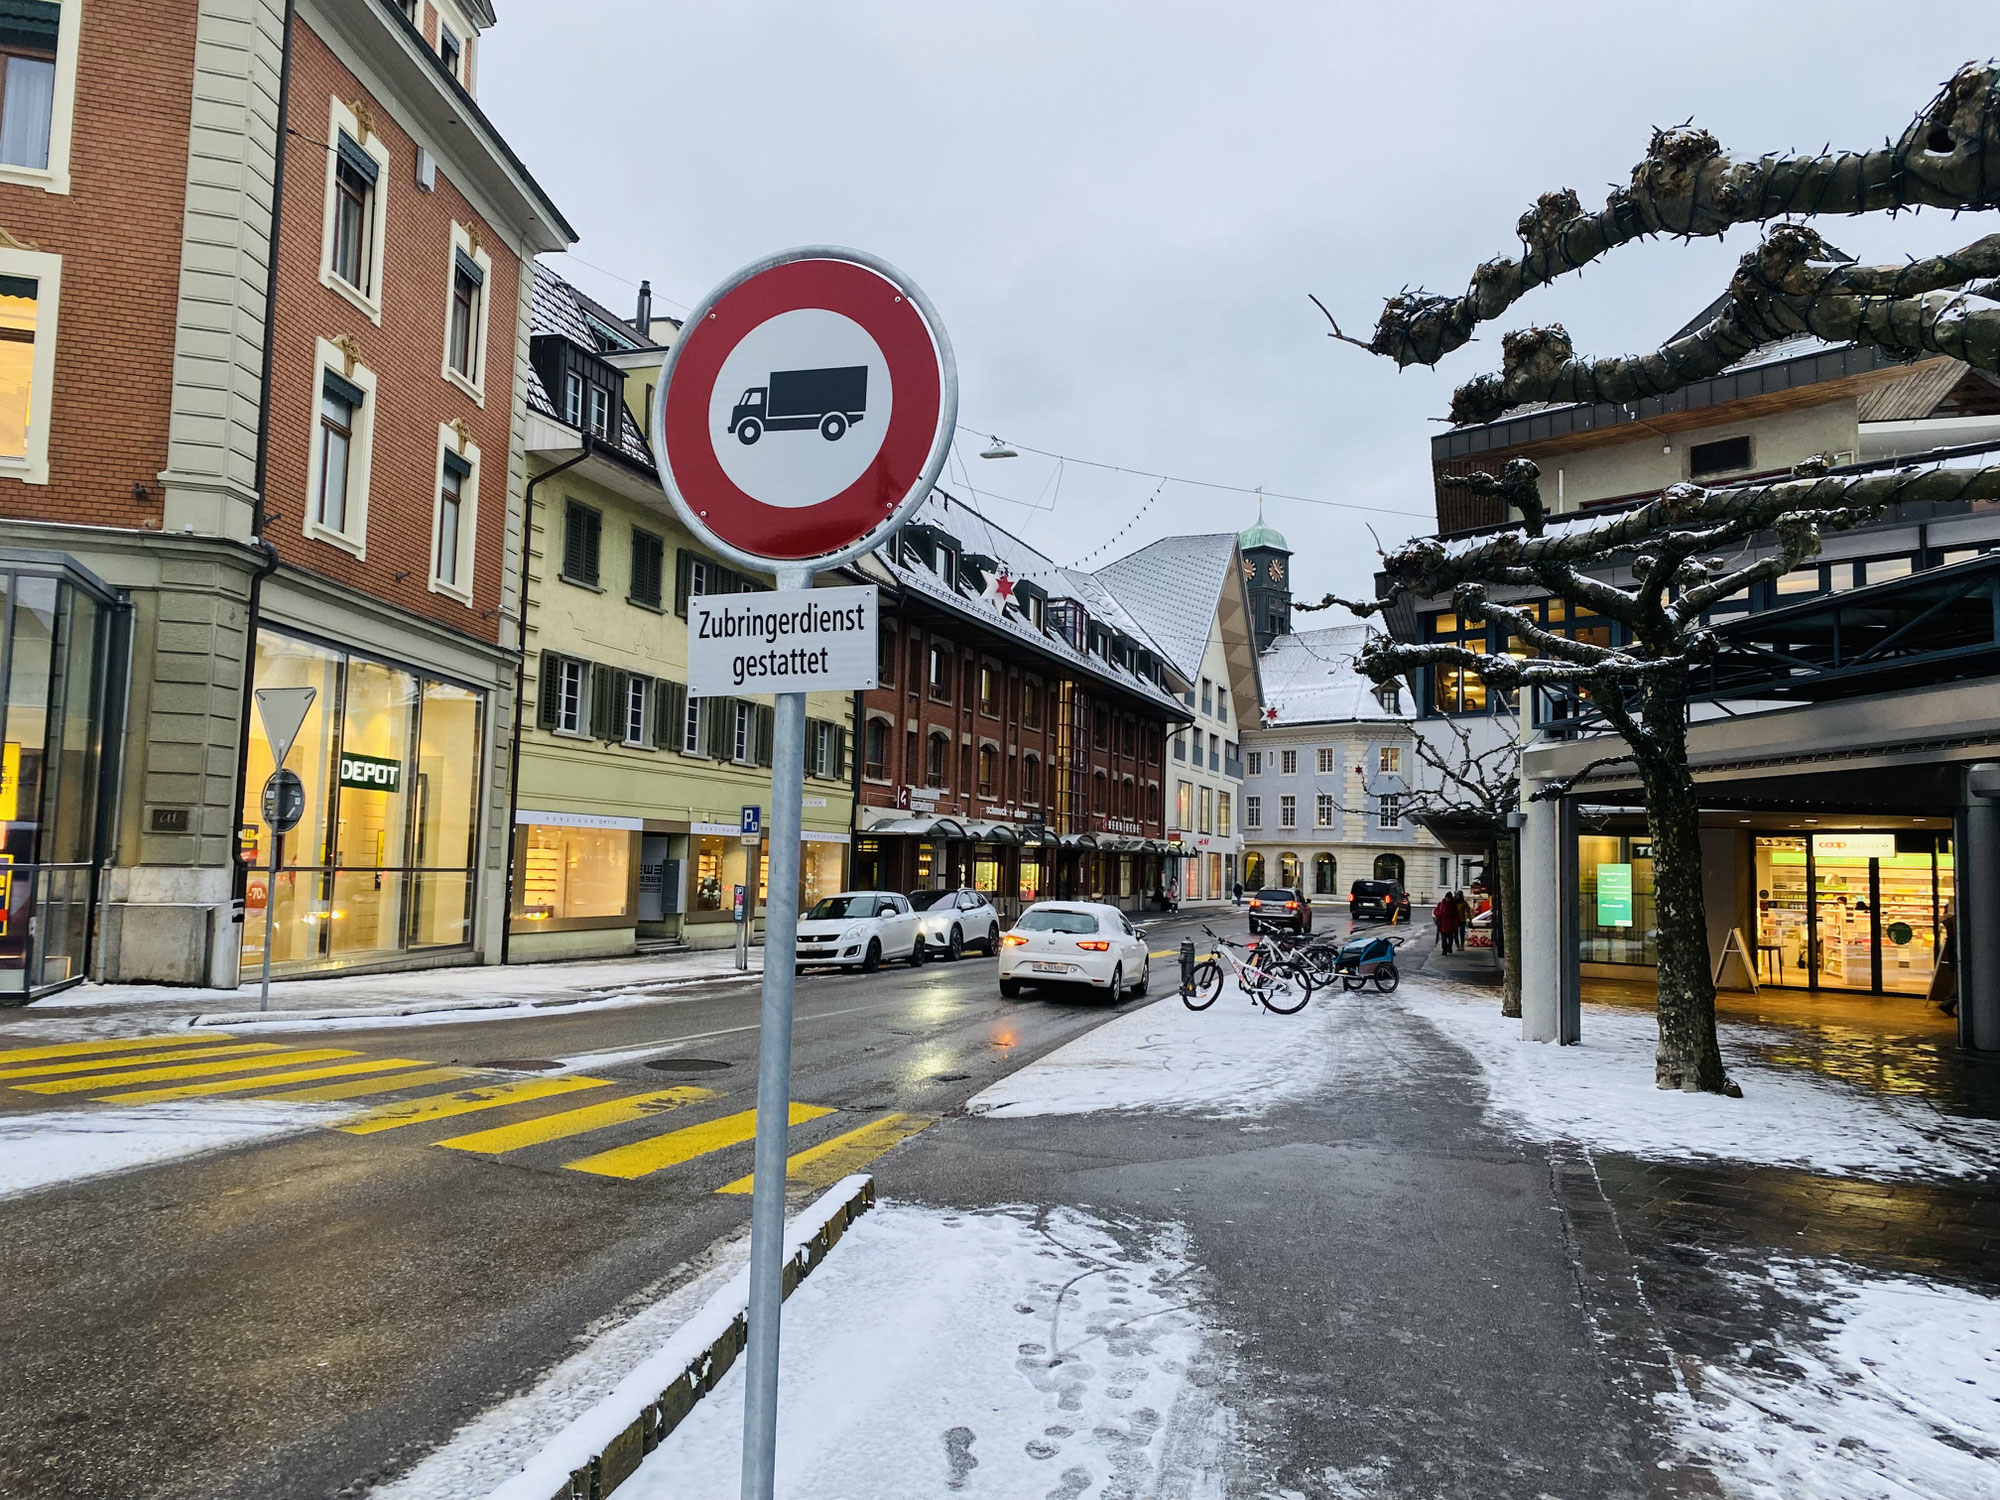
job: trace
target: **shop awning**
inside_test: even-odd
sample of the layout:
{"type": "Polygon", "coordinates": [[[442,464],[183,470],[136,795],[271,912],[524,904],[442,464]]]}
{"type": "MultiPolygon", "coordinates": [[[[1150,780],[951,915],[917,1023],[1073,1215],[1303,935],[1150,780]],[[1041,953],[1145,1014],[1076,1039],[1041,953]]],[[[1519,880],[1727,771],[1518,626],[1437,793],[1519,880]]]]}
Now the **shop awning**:
{"type": "Polygon", "coordinates": [[[896,836],[964,839],[968,837],[966,827],[955,819],[939,816],[898,818],[863,829],[864,836],[896,836]]]}
{"type": "Polygon", "coordinates": [[[1066,847],[1086,847],[1095,849],[1101,846],[1097,835],[1090,833],[1073,833],[1061,835],[1061,844],[1066,847]]]}
{"type": "Polygon", "coordinates": [[[1021,833],[1014,825],[1002,822],[970,822],[965,825],[965,836],[979,842],[1017,844],[1022,842],[1021,833]]]}

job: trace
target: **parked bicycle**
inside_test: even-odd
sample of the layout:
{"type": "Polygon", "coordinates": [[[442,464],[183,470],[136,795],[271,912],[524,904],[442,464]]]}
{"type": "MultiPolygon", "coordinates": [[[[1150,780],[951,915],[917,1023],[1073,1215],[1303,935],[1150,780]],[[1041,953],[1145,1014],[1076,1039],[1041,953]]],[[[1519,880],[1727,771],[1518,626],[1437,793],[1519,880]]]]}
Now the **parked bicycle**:
{"type": "Polygon", "coordinates": [[[1295,1014],[1307,1004],[1317,983],[1313,970],[1277,945],[1267,942],[1244,944],[1225,939],[1204,924],[1203,930],[1216,945],[1216,951],[1195,966],[1192,992],[1183,991],[1183,1002],[1192,1010],[1204,1010],[1220,995],[1226,977],[1233,975],[1244,992],[1269,1011],[1283,1015],[1295,1014]]]}

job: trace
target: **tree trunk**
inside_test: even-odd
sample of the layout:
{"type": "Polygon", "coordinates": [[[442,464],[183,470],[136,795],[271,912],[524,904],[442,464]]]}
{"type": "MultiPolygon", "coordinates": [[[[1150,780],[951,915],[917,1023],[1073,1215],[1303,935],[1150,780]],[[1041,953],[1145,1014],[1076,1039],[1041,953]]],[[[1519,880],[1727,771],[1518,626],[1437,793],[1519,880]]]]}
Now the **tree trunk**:
{"type": "Polygon", "coordinates": [[[1697,797],[1685,755],[1685,687],[1678,678],[1669,685],[1657,677],[1646,693],[1644,743],[1633,748],[1646,793],[1648,822],[1653,852],[1658,956],[1656,1082],[1659,1088],[1741,1095],[1724,1070],[1715,1027],[1715,997],[1709,958],[1697,797]]]}
{"type": "Polygon", "coordinates": [[[1520,933],[1519,869],[1517,854],[1517,833],[1504,825],[1496,834],[1494,867],[1495,873],[1494,897],[1496,908],[1495,938],[1501,945],[1502,971],[1502,1013],[1503,1017],[1520,1018],[1522,1011],[1520,933]]]}

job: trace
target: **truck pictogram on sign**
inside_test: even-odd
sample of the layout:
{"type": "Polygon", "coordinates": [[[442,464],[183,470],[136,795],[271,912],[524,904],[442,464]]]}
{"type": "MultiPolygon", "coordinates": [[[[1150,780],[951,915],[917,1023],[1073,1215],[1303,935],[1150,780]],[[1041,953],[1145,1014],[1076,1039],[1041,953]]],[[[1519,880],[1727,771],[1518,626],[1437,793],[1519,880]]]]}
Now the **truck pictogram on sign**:
{"type": "Polygon", "coordinates": [[[827,441],[838,441],[853,423],[862,420],[867,404],[867,367],[863,365],[771,372],[766,386],[747,388],[732,410],[728,431],[746,446],[755,444],[764,431],[818,430],[827,441]]]}

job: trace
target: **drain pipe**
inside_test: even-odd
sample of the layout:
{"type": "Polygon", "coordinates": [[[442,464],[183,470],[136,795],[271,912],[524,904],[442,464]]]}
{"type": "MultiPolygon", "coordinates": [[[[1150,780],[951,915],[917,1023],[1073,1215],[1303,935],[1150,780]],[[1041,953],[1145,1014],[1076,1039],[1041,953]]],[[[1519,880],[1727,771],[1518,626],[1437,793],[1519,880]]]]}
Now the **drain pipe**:
{"type": "Polygon", "coordinates": [[[587,430],[580,433],[582,448],[576,455],[528,480],[524,488],[520,567],[517,594],[518,621],[515,708],[511,740],[508,814],[504,837],[507,848],[507,871],[499,960],[503,966],[510,961],[511,915],[517,880],[514,833],[519,805],[519,784],[525,716],[525,676],[528,599],[535,492],[542,483],[580,465],[594,454],[593,435],[587,430]]]}

